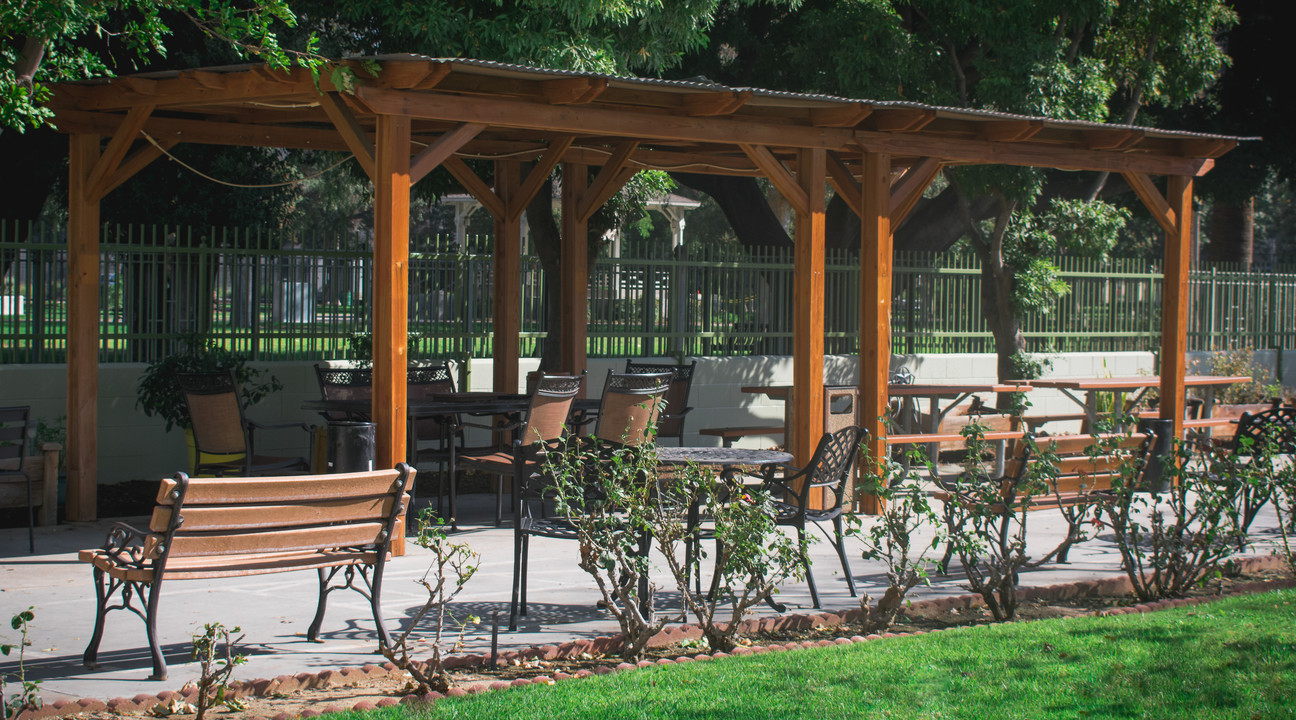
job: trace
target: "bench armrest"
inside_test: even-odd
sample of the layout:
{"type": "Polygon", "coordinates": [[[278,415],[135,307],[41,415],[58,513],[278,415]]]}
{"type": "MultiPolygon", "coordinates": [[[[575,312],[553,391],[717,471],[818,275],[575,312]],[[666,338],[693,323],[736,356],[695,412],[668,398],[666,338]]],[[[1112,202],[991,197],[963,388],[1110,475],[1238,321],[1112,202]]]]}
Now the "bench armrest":
{"type": "Polygon", "coordinates": [[[150,540],[154,540],[157,536],[140,530],[126,523],[118,522],[111,527],[104,543],[100,548],[115,564],[125,567],[145,569],[151,559],[150,540]]]}

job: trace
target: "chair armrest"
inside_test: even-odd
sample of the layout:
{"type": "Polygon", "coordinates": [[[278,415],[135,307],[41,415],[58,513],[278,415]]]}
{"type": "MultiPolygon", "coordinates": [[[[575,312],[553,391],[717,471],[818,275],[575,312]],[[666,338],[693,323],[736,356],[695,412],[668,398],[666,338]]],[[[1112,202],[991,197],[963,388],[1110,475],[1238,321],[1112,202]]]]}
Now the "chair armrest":
{"type": "Polygon", "coordinates": [[[313,433],[316,426],[310,425],[306,423],[265,424],[248,420],[247,425],[250,431],[260,429],[278,429],[299,428],[309,433],[313,433]]]}

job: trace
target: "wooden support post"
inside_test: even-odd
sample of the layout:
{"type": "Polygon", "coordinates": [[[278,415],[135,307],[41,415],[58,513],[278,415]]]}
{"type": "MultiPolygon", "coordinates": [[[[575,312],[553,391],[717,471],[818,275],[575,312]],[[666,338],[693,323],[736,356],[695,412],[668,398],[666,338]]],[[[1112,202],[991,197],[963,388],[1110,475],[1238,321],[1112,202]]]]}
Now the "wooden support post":
{"type": "Polygon", "coordinates": [[[809,461],[824,429],[823,388],[824,317],[825,299],[825,195],[827,155],[823,149],[800,150],[799,156],[797,182],[806,202],[797,212],[795,226],[793,336],[793,383],[795,390],[791,397],[793,425],[788,431],[789,449],[799,466],[803,466],[809,461]]]}
{"type": "Polygon", "coordinates": [[[376,461],[378,468],[388,468],[407,460],[407,396],[406,389],[408,301],[410,125],[406,116],[380,115],[377,119],[375,177],[375,224],[373,310],[373,421],[377,424],[376,461]]]}
{"type": "Polygon", "coordinates": [[[578,374],[585,370],[587,365],[586,350],[588,307],[588,223],[580,217],[579,206],[588,186],[588,170],[585,164],[564,163],[562,179],[561,296],[561,331],[562,345],[560,354],[562,371],[578,374]]]}
{"type": "Polygon", "coordinates": [[[70,521],[93,521],[97,514],[97,435],[98,341],[100,257],[99,249],[100,215],[99,198],[90,186],[90,178],[100,159],[100,136],[76,133],[70,137],[68,210],[68,243],[69,247],[67,361],[67,452],[68,484],[66,516],[70,521]]]}
{"type": "MultiPolygon", "coordinates": [[[[521,229],[520,214],[508,213],[504,216],[495,216],[493,339],[493,388],[496,392],[517,393],[519,386],[519,371],[521,296],[521,229]]],[[[516,161],[502,160],[495,163],[495,191],[505,208],[510,207],[513,196],[519,189],[521,164],[516,161]]]]}
{"type": "Polygon", "coordinates": [[[1174,232],[1167,232],[1165,244],[1163,299],[1160,402],[1160,417],[1174,422],[1174,437],[1183,438],[1186,391],[1184,383],[1186,372],[1187,326],[1191,242],[1193,179],[1187,176],[1172,176],[1168,178],[1166,199],[1174,214],[1174,232]]]}
{"type": "MultiPolygon", "coordinates": [[[[887,454],[886,429],[883,419],[887,412],[890,356],[890,309],[892,289],[893,242],[891,229],[890,190],[890,159],[888,154],[865,152],[863,159],[863,191],[861,224],[861,303],[860,320],[859,415],[862,424],[869,434],[867,451],[872,458],[883,459],[887,454]]],[[[865,513],[876,514],[882,510],[881,499],[875,496],[859,496],[859,507],[865,513]]]]}

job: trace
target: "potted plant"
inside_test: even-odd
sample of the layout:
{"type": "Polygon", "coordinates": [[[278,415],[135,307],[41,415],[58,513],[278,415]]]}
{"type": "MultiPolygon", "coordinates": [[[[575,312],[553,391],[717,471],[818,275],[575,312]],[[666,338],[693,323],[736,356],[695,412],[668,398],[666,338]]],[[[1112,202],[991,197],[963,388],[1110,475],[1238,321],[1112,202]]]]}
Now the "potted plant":
{"type": "Polygon", "coordinates": [[[192,336],[181,341],[178,351],[160,358],[148,366],[140,378],[137,390],[137,406],[148,416],[159,416],[165,421],[167,432],[177,426],[185,429],[189,450],[187,457],[196,465],[193,437],[186,403],[177,380],[177,374],[193,372],[218,372],[232,370],[240,388],[241,402],[244,407],[254,404],[275,391],[282,389],[282,383],[272,375],[248,366],[244,357],[230,350],[209,337],[192,336]]]}

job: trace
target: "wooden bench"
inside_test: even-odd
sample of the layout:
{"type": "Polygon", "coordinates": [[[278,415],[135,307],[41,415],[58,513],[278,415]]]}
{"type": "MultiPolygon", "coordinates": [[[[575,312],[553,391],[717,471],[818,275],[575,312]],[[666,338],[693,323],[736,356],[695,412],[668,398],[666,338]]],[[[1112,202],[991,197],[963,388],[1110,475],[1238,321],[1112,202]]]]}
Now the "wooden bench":
{"type": "Polygon", "coordinates": [[[724,447],[732,447],[735,441],[748,436],[767,436],[782,435],[786,432],[784,426],[750,426],[746,427],[720,428],[704,428],[698,431],[703,435],[720,437],[724,447]]]}
{"type": "MultiPolygon", "coordinates": [[[[27,456],[20,471],[32,479],[32,504],[39,507],[40,511],[36,516],[37,525],[48,526],[57,524],[58,473],[59,455],[62,448],[60,444],[52,442],[42,443],[40,455],[27,456]]],[[[27,507],[27,489],[25,479],[18,475],[5,475],[0,481],[0,508],[27,507]]],[[[0,472],[17,468],[0,466],[0,472]]]]}
{"type": "MultiPolygon", "coordinates": [[[[1121,477],[1127,463],[1132,463],[1136,477],[1141,478],[1153,439],[1151,434],[1137,433],[1130,435],[1118,434],[1036,437],[1034,446],[1024,441],[1015,442],[1002,477],[991,481],[998,484],[998,498],[1003,502],[986,505],[983,496],[968,489],[959,482],[945,482],[933,495],[944,502],[958,502],[964,505],[983,505],[988,512],[1001,514],[1019,509],[1030,510],[1059,509],[1069,528],[1063,541],[1038,564],[1056,556],[1058,562],[1066,562],[1069,547],[1081,540],[1081,526],[1094,502],[1112,490],[1112,481],[1121,477]],[[1056,457],[1056,477],[1051,477],[1049,491],[1023,497],[1022,484],[1034,474],[1033,464],[1052,460],[1045,453],[1056,457]]],[[[942,572],[948,567],[953,551],[951,541],[940,564],[942,572]]],[[[945,513],[950,532],[954,532],[952,514],[945,513]]]]}
{"type": "Polygon", "coordinates": [[[95,628],[83,659],[86,667],[95,668],[107,612],[127,608],[145,620],[155,679],[166,679],[167,670],[155,631],[162,580],[225,578],[312,569],[318,572],[319,602],[306,639],[316,642],[330,591],[347,587],[369,599],[381,647],[391,646],[381,615],[381,583],[398,517],[409,503],[408,491],[416,471],[403,463],[393,470],[311,476],[285,476],[250,478],[189,478],[183,473],[162,482],[147,530],[139,530],[123,523],[114,524],[103,547],[79,552],[79,559],[93,564],[98,601],[95,628]],[[353,584],[357,568],[365,587],[353,584]],[[334,577],[344,569],[343,583],[333,584],[334,577]],[[135,598],[146,605],[142,610],[134,606],[135,598]],[[117,605],[110,605],[115,595],[120,597],[117,605]]]}

